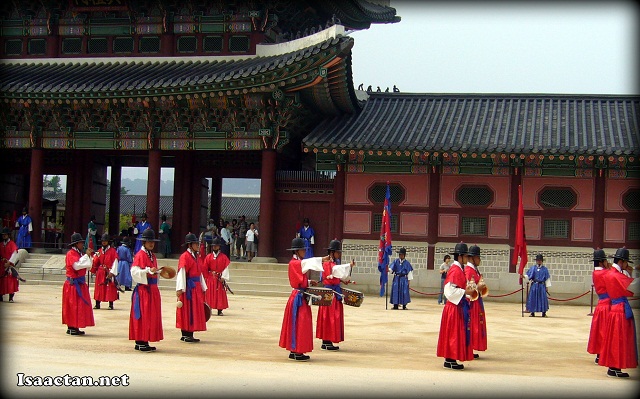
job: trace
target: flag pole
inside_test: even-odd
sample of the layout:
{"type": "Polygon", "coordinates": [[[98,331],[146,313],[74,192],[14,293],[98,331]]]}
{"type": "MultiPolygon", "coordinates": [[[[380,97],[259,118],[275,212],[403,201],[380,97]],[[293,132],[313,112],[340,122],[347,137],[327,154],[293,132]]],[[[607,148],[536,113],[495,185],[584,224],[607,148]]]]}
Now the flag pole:
{"type": "MultiPolygon", "coordinates": [[[[388,297],[388,278],[387,276],[387,281],[385,289],[386,293],[385,294],[385,310],[388,310],[388,302],[389,304],[388,297]]],[[[388,277],[388,270],[385,270],[385,271],[387,274],[388,277]]],[[[388,265],[387,263],[386,269],[388,269],[388,265]]]]}

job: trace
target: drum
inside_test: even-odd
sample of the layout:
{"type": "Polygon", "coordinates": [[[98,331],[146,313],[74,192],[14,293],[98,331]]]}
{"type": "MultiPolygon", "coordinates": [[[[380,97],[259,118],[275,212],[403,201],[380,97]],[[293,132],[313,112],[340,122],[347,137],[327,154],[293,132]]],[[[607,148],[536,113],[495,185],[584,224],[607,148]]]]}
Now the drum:
{"type": "Polygon", "coordinates": [[[342,290],[344,304],[349,306],[360,307],[362,303],[365,295],[361,292],[349,289],[343,287],[342,290]]]}
{"type": "Polygon", "coordinates": [[[202,303],[204,304],[204,312],[205,322],[209,321],[209,320],[211,317],[211,310],[210,306],[206,303],[202,303]]]}
{"type": "Polygon", "coordinates": [[[333,300],[334,294],[333,290],[328,288],[316,287],[310,287],[306,289],[307,293],[315,295],[321,298],[312,297],[312,304],[320,306],[330,306],[333,300]]]}

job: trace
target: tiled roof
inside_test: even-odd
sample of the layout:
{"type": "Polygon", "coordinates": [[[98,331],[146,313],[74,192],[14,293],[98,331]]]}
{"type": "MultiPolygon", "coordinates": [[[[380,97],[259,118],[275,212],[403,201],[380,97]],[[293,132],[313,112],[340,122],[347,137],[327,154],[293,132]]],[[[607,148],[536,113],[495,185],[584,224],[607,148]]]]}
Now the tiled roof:
{"type": "Polygon", "coordinates": [[[523,94],[447,94],[371,93],[361,113],[327,119],[318,125],[303,141],[304,147],[322,149],[450,151],[560,154],[567,153],[619,155],[640,153],[640,96],[523,94]]]}
{"type": "MultiPolygon", "coordinates": [[[[259,216],[260,204],[260,198],[257,196],[223,195],[221,205],[221,214],[223,218],[231,220],[245,214],[247,221],[257,220],[259,216]]],[[[138,217],[146,210],[146,205],[147,195],[134,195],[126,194],[120,196],[120,214],[133,214],[135,205],[135,212],[138,217]]],[[[173,196],[160,196],[160,215],[164,214],[171,218],[173,210],[173,196]]],[[[108,196],[106,207],[108,209],[110,200],[108,196]]]]}
{"type": "Polygon", "coordinates": [[[327,0],[318,4],[318,5],[325,8],[330,11],[335,15],[340,18],[342,24],[351,28],[364,29],[370,27],[371,23],[395,23],[400,21],[400,17],[396,15],[396,8],[390,7],[364,0],[327,0]]]}
{"type": "Polygon", "coordinates": [[[288,54],[222,60],[215,58],[192,60],[154,60],[150,61],[94,60],[73,60],[38,62],[32,60],[17,62],[4,62],[0,64],[0,96],[11,98],[91,98],[135,96],[140,97],[169,93],[184,94],[195,92],[211,91],[234,88],[269,86],[272,82],[287,77],[294,72],[299,73],[318,70],[318,64],[332,58],[331,52],[326,50],[335,47],[338,54],[344,51],[349,51],[353,45],[353,39],[347,36],[339,36],[288,54]]]}

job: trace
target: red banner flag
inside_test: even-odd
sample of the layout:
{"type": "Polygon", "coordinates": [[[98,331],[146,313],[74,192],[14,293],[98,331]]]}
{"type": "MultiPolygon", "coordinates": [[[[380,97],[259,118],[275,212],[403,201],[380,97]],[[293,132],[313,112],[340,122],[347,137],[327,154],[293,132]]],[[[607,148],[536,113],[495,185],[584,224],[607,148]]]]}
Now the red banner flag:
{"type": "Polygon", "coordinates": [[[518,193],[519,198],[518,201],[518,207],[516,227],[515,238],[515,243],[513,255],[512,264],[517,265],[518,263],[518,256],[520,259],[520,264],[518,270],[518,274],[522,276],[526,265],[528,261],[525,231],[524,218],[523,197],[522,186],[519,184],[518,193]]]}
{"type": "Polygon", "coordinates": [[[382,217],[378,255],[378,269],[381,273],[380,280],[380,296],[383,296],[385,292],[385,288],[388,281],[389,258],[392,254],[391,225],[391,204],[389,184],[387,182],[386,193],[382,217]]]}

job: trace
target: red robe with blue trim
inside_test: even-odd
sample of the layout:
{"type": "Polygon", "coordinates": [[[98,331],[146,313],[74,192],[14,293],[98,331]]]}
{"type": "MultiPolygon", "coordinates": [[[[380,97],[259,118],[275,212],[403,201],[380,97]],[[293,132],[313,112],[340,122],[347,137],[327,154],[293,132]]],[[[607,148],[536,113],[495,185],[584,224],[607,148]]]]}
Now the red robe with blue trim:
{"type": "MultiPolygon", "coordinates": [[[[163,334],[161,304],[161,298],[157,283],[158,275],[146,274],[147,278],[147,284],[140,283],[138,282],[132,293],[132,299],[129,328],[129,340],[158,342],[163,339],[163,334]],[[135,309],[136,295],[139,295],[140,313],[140,318],[136,319],[135,309]]],[[[154,254],[149,252],[143,247],[135,256],[131,267],[133,280],[136,281],[133,270],[137,267],[143,270],[157,266],[157,260],[154,254]]]]}
{"type": "Polygon", "coordinates": [[[608,315],[604,332],[605,339],[601,348],[600,358],[598,364],[602,366],[623,369],[638,367],[638,356],[636,338],[635,323],[632,310],[626,298],[634,295],[628,288],[633,281],[632,278],[626,276],[613,267],[604,274],[604,283],[611,302],[610,311],[608,315]]]}
{"type": "Polygon", "coordinates": [[[118,291],[113,278],[110,283],[106,284],[105,283],[114,262],[118,260],[117,250],[109,245],[106,251],[101,247],[94,256],[93,261],[93,266],[91,269],[91,273],[95,274],[94,294],[93,298],[97,301],[104,301],[111,302],[119,299],[118,291]]]}
{"type": "MultiPolygon", "coordinates": [[[[482,351],[487,351],[487,334],[486,319],[482,297],[480,297],[475,301],[469,301],[470,309],[471,346],[473,350],[482,351]]],[[[467,265],[464,269],[465,276],[468,281],[473,280],[477,284],[479,283],[481,276],[479,272],[473,267],[467,265]]]]}
{"type": "MultiPolygon", "coordinates": [[[[316,329],[316,338],[329,341],[336,343],[344,341],[344,312],[342,299],[341,295],[334,294],[332,302],[329,306],[319,306],[316,329]]],[[[325,288],[331,288],[341,294],[340,283],[341,279],[337,278],[326,279],[326,276],[332,275],[332,268],[337,264],[331,262],[323,262],[323,284],[325,288]]]]}
{"type": "Polygon", "coordinates": [[[208,288],[205,294],[205,302],[213,309],[221,310],[229,308],[226,290],[219,278],[230,263],[229,258],[223,253],[220,250],[215,258],[213,252],[207,255],[204,261],[201,265],[202,274],[204,277],[208,288]]]}
{"type": "Polygon", "coordinates": [[[178,263],[178,272],[184,269],[185,273],[185,280],[192,279],[192,288],[188,282],[185,291],[180,295],[179,299],[184,305],[180,308],[176,308],[176,328],[190,332],[206,330],[206,321],[204,311],[205,296],[201,282],[201,270],[199,264],[200,262],[198,256],[194,257],[191,252],[185,251],[180,257],[178,263]],[[190,294],[186,293],[189,289],[190,294]]]}
{"type": "Polygon", "coordinates": [[[289,262],[288,273],[290,284],[293,289],[287,303],[285,308],[279,343],[279,346],[295,353],[304,353],[313,351],[313,333],[311,308],[307,301],[307,297],[300,291],[308,288],[308,280],[307,275],[302,273],[302,267],[301,260],[294,256],[289,262]]]}
{"type": "Polygon", "coordinates": [[[607,295],[606,286],[604,280],[604,276],[609,270],[598,267],[594,270],[592,278],[594,290],[599,297],[598,302],[593,313],[588,344],[587,348],[587,352],[591,354],[600,354],[605,338],[606,321],[610,311],[610,297],[600,298],[601,297],[607,295]]]}
{"type": "MultiPolygon", "coordinates": [[[[456,305],[449,297],[444,307],[442,315],[437,348],[437,356],[462,361],[473,360],[473,349],[471,343],[467,344],[466,339],[467,326],[465,324],[464,307],[468,305],[468,300],[464,295],[456,305]]],[[[464,290],[466,286],[466,278],[463,270],[455,260],[450,268],[444,283],[446,292],[446,285],[450,283],[460,289],[464,290]]]]}
{"type": "MultiPolygon", "coordinates": [[[[62,302],[62,324],[75,328],[82,328],[95,325],[89,290],[88,285],[84,281],[86,274],[86,269],[84,268],[77,270],[73,269],[73,264],[79,261],[84,255],[74,248],[71,248],[67,253],[65,259],[67,279],[63,285],[62,302]],[[77,282],[74,285],[73,281],[77,282]]],[[[90,266],[90,260],[87,260],[87,266],[90,266]]]]}

